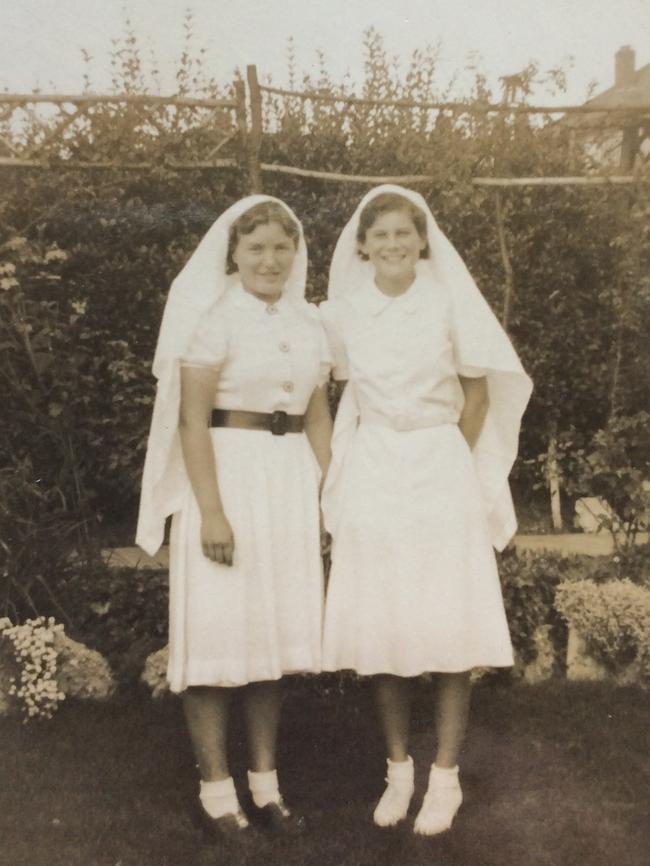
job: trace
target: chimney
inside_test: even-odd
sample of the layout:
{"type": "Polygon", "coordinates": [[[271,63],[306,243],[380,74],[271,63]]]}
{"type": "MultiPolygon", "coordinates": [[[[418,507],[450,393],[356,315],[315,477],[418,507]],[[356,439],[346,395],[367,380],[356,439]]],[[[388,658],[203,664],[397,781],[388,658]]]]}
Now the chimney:
{"type": "Polygon", "coordinates": [[[615,87],[621,87],[628,86],[634,83],[635,73],[635,51],[628,45],[622,47],[616,52],[615,59],[615,87]]]}

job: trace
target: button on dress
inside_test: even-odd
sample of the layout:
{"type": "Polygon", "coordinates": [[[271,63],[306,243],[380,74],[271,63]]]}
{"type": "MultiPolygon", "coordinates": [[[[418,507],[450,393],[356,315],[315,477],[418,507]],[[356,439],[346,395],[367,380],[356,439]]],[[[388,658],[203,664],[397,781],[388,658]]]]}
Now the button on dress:
{"type": "MultiPolygon", "coordinates": [[[[182,508],[174,515],[170,541],[170,670],[175,672],[170,687],[178,692],[190,685],[236,686],[255,681],[279,679],[285,673],[301,671],[316,672],[321,669],[322,571],[320,552],[318,491],[320,470],[305,433],[276,436],[269,431],[211,427],[221,498],[236,541],[232,568],[211,561],[203,555],[200,540],[200,514],[192,489],[188,488],[182,508]]],[[[315,387],[324,383],[329,375],[329,350],[316,308],[284,298],[270,306],[237,286],[232,287],[211,309],[196,332],[182,365],[218,367],[219,379],[214,401],[214,408],[271,413],[280,409],[290,414],[304,414],[315,387]]]]}
{"type": "Polygon", "coordinates": [[[426,278],[418,277],[406,293],[392,300],[381,293],[371,281],[341,299],[325,302],[320,308],[334,358],[336,378],[348,379],[346,399],[356,401],[359,424],[353,429],[339,474],[325,486],[324,515],[333,533],[332,564],[325,612],[323,664],[325,670],[352,669],[362,674],[387,673],[410,677],[426,672],[460,672],[476,666],[508,666],[514,662],[497,569],[473,455],[457,425],[465,398],[457,376],[482,376],[485,371],[477,367],[465,368],[459,363],[452,314],[447,300],[426,278]]]}

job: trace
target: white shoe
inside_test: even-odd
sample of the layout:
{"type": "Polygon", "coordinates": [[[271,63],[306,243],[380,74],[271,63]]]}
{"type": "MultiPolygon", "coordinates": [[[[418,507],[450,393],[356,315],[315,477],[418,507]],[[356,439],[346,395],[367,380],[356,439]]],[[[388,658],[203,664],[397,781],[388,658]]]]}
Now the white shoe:
{"type": "Polygon", "coordinates": [[[428,788],[421,808],[416,818],[414,832],[421,835],[431,836],[444,832],[450,828],[463,800],[462,793],[458,779],[458,767],[451,770],[440,769],[433,765],[431,769],[428,788]]]}
{"type": "Polygon", "coordinates": [[[393,762],[389,759],[387,763],[388,768],[386,778],[387,786],[374,811],[373,820],[376,825],[382,827],[389,827],[394,826],[406,818],[408,810],[414,791],[414,771],[412,758],[409,756],[406,762],[393,762]]]}

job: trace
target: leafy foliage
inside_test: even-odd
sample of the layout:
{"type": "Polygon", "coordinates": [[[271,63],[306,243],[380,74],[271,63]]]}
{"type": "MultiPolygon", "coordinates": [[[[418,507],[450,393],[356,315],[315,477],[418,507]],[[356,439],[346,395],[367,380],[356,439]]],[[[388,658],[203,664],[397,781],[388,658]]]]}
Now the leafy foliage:
{"type": "Polygon", "coordinates": [[[127,683],[136,682],[142,670],[146,657],[166,643],[168,626],[168,573],[146,569],[126,568],[110,568],[106,565],[97,564],[94,568],[78,568],[71,572],[59,586],[59,592],[73,623],[69,631],[72,636],[105,656],[120,681],[127,683]]]}
{"type": "Polygon", "coordinates": [[[559,554],[551,553],[534,554],[517,552],[513,549],[508,549],[499,556],[499,571],[510,632],[514,648],[524,664],[534,661],[536,655],[535,632],[540,626],[551,626],[550,637],[559,654],[566,645],[566,629],[554,606],[556,588],[575,568],[575,563],[559,554]]]}
{"type": "MultiPolygon", "coordinates": [[[[217,214],[248,191],[241,169],[174,171],[168,162],[208,153],[234,127],[231,113],[206,114],[130,103],[91,106],[60,135],[51,137],[26,113],[18,127],[0,121],[0,133],[19,148],[41,147],[57,170],[4,169],[0,250],[0,399],[11,408],[11,423],[0,428],[0,494],[2,610],[21,614],[53,605],[52,593],[64,579],[71,553],[97,532],[99,523],[133,523],[154,388],[150,366],[163,304],[170,282],[217,214]],[[103,159],[110,167],[90,173],[68,167],[71,159],[103,159]],[[156,167],[146,171],[122,166],[144,161],[156,167]]],[[[522,431],[522,460],[516,468],[521,488],[534,481],[551,432],[567,445],[559,454],[566,476],[575,473],[574,457],[613,416],[633,415],[647,405],[650,364],[643,344],[649,323],[649,195],[641,184],[627,191],[538,189],[502,195],[502,208],[515,292],[510,320],[511,335],[537,385],[522,431]]],[[[462,254],[497,314],[502,314],[505,279],[493,195],[470,185],[475,174],[556,174],[591,170],[594,161],[586,149],[574,146],[567,124],[522,115],[489,114],[480,109],[494,98],[477,70],[465,113],[384,105],[324,103],[265,95],[262,160],[316,169],[364,173],[427,173],[434,179],[422,188],[442,227],[462,254]]],[[[267,174],[265,190],[286,200],[303,219],[310,252],[309,300],[325,297],[329,262],[339,230],[357,203],[362,186],[267,174]]],[[[366,71],[359,93],[369,99],[441,99],[436,50],[416,51],[403,71],[387,56],[380,34],[371,29],[366,36],[366,71]]],[[[124,39],[114,46],[113,90],[134,95],[146,92],[148,79],[141,47],[128,25],[124,39]]],[[[180,95],[231,96],[204,75],[200,54],[193,51],[191,15],[177,77],[180,95]]],[[[289,57],[293,86],[328,94],[353,92],[353,83],[333,84],[323,55],[317,72],[300,75],[289,57]]],[[[241,155],[241,142],[235,135],[222,154],[241,155]]],[[[546,79],[561,86],[562,71],[550,70],[546,79]]],[[[543,74],[530,67],[526,87],[543,74]]]]}
{"type": "Polygon", "coordinates": [[[585,580],[563,583],[558,587],[556,599],[557,609],[570,625],[582,635],[597,659],[613,672],[617,674],[635,662],[643,680],[650,683],[650,590],[625,579],[598,584],[589,580],[585,580]]]}
{"type": "Polygon", "coordinates": [[[634,547],[639,530],[650,525],[650,419],[650,412],[640,412],[635,415],[611,418],[604,429],[597,431],[587,449],[578,452],[577,468],[573,481],[574,489],[588,490],[607,501],[613,509],[614,517],[606,522],[606,528],[612,531],[615,541],[629,547],[634,547]]]}

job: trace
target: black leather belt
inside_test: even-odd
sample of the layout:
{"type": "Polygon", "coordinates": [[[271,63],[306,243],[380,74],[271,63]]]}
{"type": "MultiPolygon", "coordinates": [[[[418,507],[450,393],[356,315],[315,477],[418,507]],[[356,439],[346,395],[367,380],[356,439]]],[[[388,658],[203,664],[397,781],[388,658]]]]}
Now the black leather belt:
{"type": "Polygon", "coordinates": [[[301,433],[304,429],[304,415],[290,415],[283,411],[277,410],[272,413],[268,413],[234,410],[212,409],[210,427],[223,427],[256,430],[268,430],[274,435],[284,435],[288,433],[301,433]]]}

